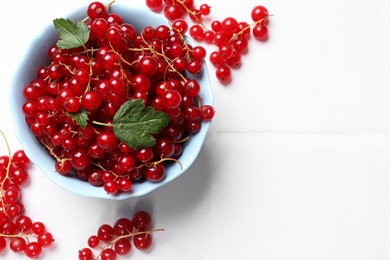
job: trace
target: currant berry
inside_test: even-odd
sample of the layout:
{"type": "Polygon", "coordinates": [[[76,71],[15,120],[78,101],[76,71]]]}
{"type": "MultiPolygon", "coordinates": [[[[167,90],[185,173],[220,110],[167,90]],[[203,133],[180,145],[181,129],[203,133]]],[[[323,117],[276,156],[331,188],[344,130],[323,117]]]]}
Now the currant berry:
{"type": "Polygon", "coordinates": [[[53,243],[54,242],[53,235],[49,232],[45,232],[39,235],[38,236],[37,241],[40,246],[44,248],[50,247],[53,243]]]}
{"type": "Polygon", "coordinates": [[[218,48],[219,47],[224,44],[229,44],[229,42],[232,36],[227,35],[222,32],[219,32],[215,34],[214,41],[214,46],[215,44],[218,48]]]}
{"type": "Polygon", "coordinates": [[[189,62],[187,66],[187,70],[190,74],[195,75],[199,75],[201,73],[202,69],[202,65],[199,61],[195,60],[194,60],[190,62],[189,62]]]}
{"type": "Polygon", "coordinates": [[[83,170],[85,169],[91,164],[92,160],[90,155],[89,154],[87,149],[80,147],[72,151],[71,158],[71,163],[74,169],[79,170],[83,170]]]}
{"type": "Polygon", "coordinates": [[[149,77],[150,77],[156,73],[157,69],[157,63],[156,59],[150,56],[144,56],[144,58],[143,56],[139,62],[138,66],[139,72],[146,76],[149,77]]]}
{"type": "Polygon", "coordinates": [[[229,36],[235,34],[237,31],[238,33],[238,23],[236,19],[232,17],[228,17],[224,19],[221,24],[221,29],[224,34],[229,36]]]}
{"type": "Polygon", "coordinates": [[[169,109],[178,108],[181,103],[182,99],[181,95],[178,91],[174,90],[167,90],[162,97],[163,99],[164,104],[165,108],[169,109]]]}
{"type": "Polygon", "coordinates": [[[161,137],[163,138],[159,138],[156,142],[156,146],[155,144],[154,149],[155,152],[158,156],[167,158],[171,157],[174,151],[174,144],[169,138],[161,137]]]}
{"type": "Polygon", "coordinates": [[[223,58],[219,53],[218,51],[215,51],[211,53],[209,57],[210,62],[216,67],[218,68],[219,67],[225,64],[225,60],[223,58]]]}
{"type": "Polygon", "coordinates": [[[163,11],[165,16],[168,20],[173,21],[182,18],[185,12],[183,8],[179,5],[173,4],[169,4],[167,5],[166,5],[163,11]]]}
{"type": "Polygon", "coordinates": [[[136,152],[136,158],[138,162],[143,163],[147,163],[151,161],[154,157],[153,149],[151,148],[142,148],[136,152]]]}
{"type": "Polygon", "coordinates": [[[165,177],[166,175],[166,171],[165,166],[161,163],[159,163],[152,166],[148,167],[147,166],[144,174],[146,178],[146,179],[152,182],[158,182],[162,181],[165,177]]]}
{"type": "Polygon", "coordinates": [[[55,166],[56,171],[61,174],[64,175],[66,175],[71,172],[72,166],[70,160],[59,160],[61,161],[56,161],[55,166]]]}
{"type": "Polygon", "coordinates": [[[139,210],[134,213],[131,220],[133,225],[136,230],[142,230],[140,231],[152,229],[151,228],[152,226],[152,218],[151,216],[147,211],[143,210],[139,210]]]}
{"type": "Polygon", "coordinates": [[[97,18],[103,18],[107,17],[108,13],[107,9],[106,8],[103,3],[99,2],[94,2],[90,3],[87,9],[87,13],[89,18],[93,20],[97,18]]]}
{"type": "Polygon", "coordinates": [[[123,174],[128,174],[134,168],[136,164],[136,160],[134,156],[131,154],[125,154],[127,155],[123,155],[119,158],[118,159],[117,163],[118,167],[118,170],[123,174]]]}
{"type": "Polygon", "coordinates": [[[204,35],[205,33],[204,29],[201,25],[197,24],[194,25],[189,28],[189,33],[192,38],[198,41],[202,41],[204,39],[204,35]]]}
{"type": "Polygon", "coordinates": [[[6,204],[14,204],[20,201],[22,195],[21,194],[20,190],[13,188],[6,190],[3,196],[3,199],[6,204]]]}
{"type": "Polygon", "coordinates": [[[99,245],[100,241],[99,237],[97,235],[93,235],[89,237],[87,242],[89,247],[94,248],[95,248],[99,245]]]}
{"type": "Polygon", "coordinates": [[[251,13],[251,17],[254,22],[257,22],[263,19],[267,19],[269,13],[268,12],[267,8],[263,6],[259,5],[253,8],[251,13]]]}
{"type": "Polygon", "coordinates": [[[154,11],[157,11],[161,9],[162,7],[162,2],[164,1],[160,0],[146,0],[146,3],[147,7],[154,11]]]}
{"type": "Polygon", "coordinates": [[[236,38],[232,43],[234,49],[242,54],[244,54],[248,52],[248,41],[246,39],[242,38],[236,38]]]}
{"type": "MultiPolygon", "coordinates": [[[[118,188],[122,191],[127,192],[131,190],[132,188],[132,181],[127,177],[120,177],[118,180],[118,188]]],[[[133,170],[128,173],[129,175],[133,170]]]]}
{"type": "Polygon", "coordinates": [[[30,217],[26,216],[22,215],[24,216],[19,216],[15,221],[15,227],[17,231],[22,232],[27,232],[31,230],[32,228],[32,221],[30,217]]]}
{"type": "Polygon", "coordinates": [[[102,250],[100,257],[101,257],[101,260],[115,260],[117,258],[117,254],[113,249],[109,248],[104,248],[106,249],[102,250]]]}
{"type": "Polygon", "coordinates": [[[125,238],[122,238],[115,242],[114,246],[114,250],[118,255],[122,255],[123,256],[129,254],[131,250],[131,244],[129,240],[125,238]]]}
{"type": "Polygon", "coordinates": [[[103,185],[104,184],[103,175],[103,171],[99,169],[95,169],[97,170],[92,170],[88,175],[88,181],[92,186],[99,187],[103,185]]]}
{"type": "Polygon", "coordinates": [[[37,242],[29,242],[26,246],[25,245],[24,252],[27,257],[35,259],[40,257],[42,253],[42,249],[41,245],[37,242]]]}
{"type": "Polygon", "coordinates": [[[97,18],[92,22],[91,27],[91,33],[97,38],[101,40],[105,39],[106,38],[106,34],[109,27],[107,20],[103,18],[97,18]]]}
{"type": "Polygon", "coordinates": [[[138,234],[133,237],[133,242],[135,247],[140,250],[146,250],[150,248],[152,243],[152,238],[151,234],[147,233],[141,233],[143,234],[138,234]]]}
{"type": "Polygon", "coordinates": [[[22,185],[27,182],[28,177],[28,173],[26,169],[21,168],[17,167],[19,168],[11,168],[9,173],[9,177],[12,182],[17,185],[22,185]]]}
{"type": "Polygon", "coordinates": [[[72,96],[71,97],[67,97],[63,104],[62,105],[65,110],[70,113],[75,113],[79,110],[81,106],[80,99],[76,97],[72,96]]]}
{"type": "Polygon", "coordinates": [[[195,60],[199,61],[203,61],[205,58],[207,53],[205,48],[201,46],[195,46],[192,50],[192,58],[195,60]]]}
{"type": "Polygon", "coordinates": [[[212,44],[214,43],[215,33],[214,31],[209,30],[205,32],[204,35],[204,42],[208,44],[212,44]]]}
{"type": "Polygon", "coordinates": [[[101,94],[100,96],[99,92],[93,91],[87,91],[82,95],[81,102],[81,106],[85,109],[89,111],[93,111],[97,109],[98,109],[101,104],[101,94]]]}
{"type": "Polygon", "coordinates": [[[226,84],[230,83],[231,79],[231,70],[228,66],[224,65],[222,65],[218,67],[216,71],[216,75],[217,79],[219,79],[221,83],[226,84]]]}
{"type": "Polygon", "coordinates": [[[21,237],[14,237],[16,238],[12,238],[9,244],[10,248],[13,252],[19,252],[24,250],[27,244],[25,239],[21,237]]]}
{"type": "Polygon", "coordinates": [[[117,139],[117,138],[113,132],[112,132],[104,131],[106,132],[101,132],[97,137],[97,144],[104,150],[108,152],[109,152],[113,151],[116,147],[118,142],[117,139]]]}
{"type": "Polygon", "coordinates": [[[267,40],[268,36],[268,29],[266,25],[261,24],[257,24],[253,27],[252,32],[254,36],[257,40],[263,41],[267,40]]]}
{"type": "Polygon", "coordinates": [[[24,151],[25,150],[19,150],[15,152],[14,153],[12,156],[12,163],[15,165],[24,167],[28,167],[30,163],[30,159],[29,159],[24,151]]]}
{"type": "Polygon", "coordinates": [[[209,5],[205,4],[201,4],[199,8],[200,13],[204,16],[206,16],[210,14],[211,7],[209,5]]]}
{"type": "Polygon", "coordinates": [[[119,187],[115,180],[109,179],[110,180],[106,180],[103,185],[105,191],[109,194],[114,194],[118,192],[119,188],[119,187]]]}
{"type": "Polygon", "coordinates": [[[198,81],[193,79],[188,79],[184,85],[184,91],[187,96],[194,97],[198,96],[200,92],[201,87],[198,81]]]}
{"type": "Polygon", "coordinates": [[[114,230],[112,226],[108,224],[102,224],[98,229],[97,233],[97,237],[102,241],[107,242],[111,240],[114,236],[114,230]]]}
{"type": "Polygon", "coordinates": [[[204,121],[211,121],[213,118],[215,114],[215,110],[214,110],[213,106],[209,105],[202,105],[199,109],[199,114],[200,118],[204,121]]]}
{"type": "Polygon", "coordinates": [[[232,56],[228,59],[226,61],[226,65],[234,69],[238,69],[241,65],[241,55],[239,51],[234,50],[232,56]]]}
{"type": "Polygon", "coordinates": [[[116,26],[109,26],[109,27],[106,33],[106,38],[107,40],[111,45],[116,47],[120,45],[122,41],[123,36],[121,30],[121,29],[116,26]]]}
{"type": "Polygon", "coordinates": [[[32,224],[32,230],[34,234],[39,235],[43,233],[46,229],[45,225],[41,222],[37,221],[32,224]]]}
{"type": "Polygon", "coordinates": [[[215,20],[211,22],[211,27],[214,32],[221,32],[222,30],[222,24],[219,20],[215,20]]]}
{"type": "Polygon", "coordinates": [[[89,248],[84,248],[80,250],[79,249],[79,253],[78,256],[79,260],[92,260],[93,258],[93,253],[91,249],[89,248]]]}
{"type": "Polygon", "coordinates": [[[233,52],[233,50],[234,50],[232,45],[230,44],[222,44],[220,47],[219,45],[218,52],[222,58],[226,60],[227,59],[228,59],[232,56],[233,52]]]}
{"type": "Polygon", "coordinates": [[[201,124],[199,120],[197,119],[193,120],[187,120],[184,126],[185,131],[189,134],[196,134],[200,131],[201,127],[201,124]]]}

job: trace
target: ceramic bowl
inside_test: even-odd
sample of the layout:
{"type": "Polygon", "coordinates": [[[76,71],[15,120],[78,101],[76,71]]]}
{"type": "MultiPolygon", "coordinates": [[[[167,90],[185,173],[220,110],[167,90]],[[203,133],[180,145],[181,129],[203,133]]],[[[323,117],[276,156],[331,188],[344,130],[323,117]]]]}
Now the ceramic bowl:
{"type": "MultiPolygon", "coordinates": [[[[41,31],[40,36],[35,39],[27,48],[20,66],[15,72],[13,82],[10,91],[10,104],[15,127],[16,135],[27,155],[34,164],[38,166],[43,173],[56,184],[68,191],[84,196],[103,199],[120,200],[144,195],[167,184],[185,172],[195,160],[200,151],[209,128],[210,122],[203,122],[200,132],[191,137],[183,149],[183,153],[179,159],[182,169],[178,163],[170,164],[167,168],[167,176],[163,181],[156,183],[146,181],[141,183],[134,183],[131,192],[121,192],[117,195],[111,195],[106,193],[102,187],[95,187],[87,182],[78,179],[74,177],[64,176],[55,171],[55,162],[46,149],[38,142],[25,121],[25,117],[22,111],[22,107],[25,101],[23,94],[23,88],[36,77],[37,68],[48,65],[47,51],[58,39],[57,33],[54,28],[50,20],[49,26],[41,31]]],[[[122,16],[125,21],[134,25],[138,31],[149,25],[156,27],[162,24],[168,25],[166,18],[143,7],[132,7],[129,3],[125,4],[115,3],[110,7],[110,13],[116,13],[122,16]]],[[[213,104],[213,96],[210,84],[208,70],[205,63],[202,73],[197,78],[201,86],[201,91],[200,95],[203,104],[213,104]]],[[[87,6],[83,6],[64,18],[69,18],[75,22],[81,20],[86,17],[87,6]]],[[[190,44],[195,42],[188,39],[190,44]]]]}

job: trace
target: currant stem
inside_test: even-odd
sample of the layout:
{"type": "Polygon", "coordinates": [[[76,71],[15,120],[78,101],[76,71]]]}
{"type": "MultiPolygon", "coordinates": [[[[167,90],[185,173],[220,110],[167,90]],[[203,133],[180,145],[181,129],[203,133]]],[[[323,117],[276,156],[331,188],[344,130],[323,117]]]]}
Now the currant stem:
{"type": "Polygon", "coordinates": [[[249,24],[243,28],[237,33],[232,36],[228,42],[230,44],[232,40],[236,39],[234,38],[241,34],[246,30],[251,27],[260,23],[264,21],[264,19],[268,19],[269,16],[273,16],[272,15],[268,15],[259,20],[251,24],[249,24]]]}
{"type": "Polygon", "coordinates": [[[14,234],[4,234],[0,233],[0,237],[9,238],[16,238],[18,237],[27,239],[36,237],[31,234],[25,234],[21,232],[22,233],[14,234]]]}
{"type": "Polygon", "coordinates": [[[181,1],[177,0],[178,3],[181,4],[184,9],[185,9],[188,14],[193,16],[194,18],[195,16],[196,22],[196,23],[200,24],[205,28],[206,28],[202,23],[200,19],[197,17],[195,12],[194,12],[185,5],[183,1],[181,1]]]}
{"type": "MultiPolygon", "coordinates": [[[[6,144],[8,156],[9,158],[6,170],[6,174],[3,180],[0,185],[0,192],[3,192],[4,185],[6,181],[8,178],[12,161],[12,155],[11,151],[10,146],[6,137],[3,131],[1,129],[0,132],[6,144]]],[[[6,211],[5,204],[6,203],[1,203],[2,205],[3,212],[8,215],[6,211]]]]}
{"type": "Polygon", "coordinates": [[[188,136],[175,142],[176,143],[183,143],[189,140],[190,138],[190,136],[188,136]]]}
{"type": "Polygon", "coordinates": [[[11,164],[11,158],[12,156],[10,146],[6,137],[3,131],[1,129],[0,132],[6,144],[7,150],[8,155],[10,160],[9,161],[7,165],[7,172],[8,174],[11,164]]]}
{"type": "Polygon", "coordinates": [[[180,166],[182,171],[183,167],[183,166],[180,161],[174,158],[170,158],[166,157],[168,158],[162,158],[158,161],[156,161],[146,164],[146,166],[153,166],[157,164],[161,163],[165,161],[172,161],[177,162],[180,166]]]}
{"type": "Polygon", "coordinates": [[[100,169],[104,171],[108,171],[114,175],[115,176],[115,180],[120,177],[120,176],[115,173],[114,171],[110,170],[108,170],[101,165],[97,163],[91,163],[100,169]]]}
{"type": "MultiPolygon", "coordinates": [[[[90,91],[91,87],[91,78],[93,74],[92,59],[90,59],[89,66],[89,78],[87,87],[85,92],[90,91]]],[[[94,53],[94,49],[92,49],[91,51],[91,55],[93,58],[94,53]]]]}
{"type": "MultiPolygon", "coordinates": [[[[164,53],[163,49],[162,51],[162,55],[165,60],[170,68],[174,71],[178,73],[181,78],[186,82],[187,80],[183,75],[176,70],[172,64],[174,60],[171,60],[171,61],[168,59],[164,53]]],[[[168,70],[168,66],[167,69],[165,70],[168,70]]]]}
{"type": "Polygon", "coordinates": [[[41,142],[48,150],[51,156],[52,156],[58,161],[66,160],[66,159],[58,157],[53,151],[53,149],[48,146],[48,145],[43,142],[41,142]]]}
{"type": "Polygon", "coordinates": [[[114,125],[113,124],[98,122],[100,121],[92,121],[93,124],[104,126],[113,127],[114,125]]]}
{"type": "Polygon", "coordinates": [[[97,257],[95,258],[98,259],[99,259],[100,256],[102,251],[106,248],[107,248],[113,245],[119,240],[125,238],[129,238],[138,235],[146,234],[150,234],[156,232],[165,231],[165,229],[163,228],[157,228],[159,229],[155,229],[146,231],[132,232],[126,235],[123,235],[119,236],[105,244],[102,248],[101,246],[101,251],[97,257]]]}
{"type": "Polygon", "coordinates": [[[109,7],[115,3],[115,0],[112,0],[106,7],[107,9],[111,8],[109,7]]]}

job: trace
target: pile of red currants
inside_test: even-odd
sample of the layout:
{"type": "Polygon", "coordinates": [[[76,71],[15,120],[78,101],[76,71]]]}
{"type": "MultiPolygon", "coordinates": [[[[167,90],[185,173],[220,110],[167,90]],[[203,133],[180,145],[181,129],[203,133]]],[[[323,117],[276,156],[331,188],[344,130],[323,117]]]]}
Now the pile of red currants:
{"type": "MultiPolygon", "coordinates": [[[[4,251],[8,245],[11,250],[16,253],[23,252],[28,258],[37,258],[41,256],[44,248],[50,247],[54,241],[52,234],[46,230],[45,225],[41,222],[37,221],[33,222],[31,218],[24,214],[25,210],[22,201],[22,193],[21,186],[25,185],[28,179],[28,169],[30,165],[30,161],[23,150],[18,150],[12,154],[0,156],[0,252],[4,251]]],[[[5,135],[0,131],[3,136],[5,135]]]]}
{"type": "Polygon", "coordinates": [[[203,121],[211,121],[215,113],[213,106],[203,104],[199,95],[201,87],[195,77],[202,72],[206,51],[202,46],[192,46],[187,43],[184,31],[178,30],[176,25],[169,26],[163,25],[156,27],[147,26],[138,33],[132,24],[126,22],[120,15],[110,12],[109,7],[100,2],[93,2],[88,6],[86,19],[76,24],[69,20],[61,19],[53,21],[61,39],[47,51],[51,62],[43,67],[37,69],[37,77],[24,87],[24,96],[26,100],[23,106],[23,112],[32,132],[56,161],[56,170],[61,175],[73,175],[95,186],[103,187],[106,192],[112,194],[131,191],[133,182],[149,181],[158,182],[166,177],[166,164],[178,160],[183,151],[183,146],[190,137],[200,131],[203,121]],[[148,142],[139,141],[147,135],[148,142]],[[131,125],[138,130],[133,135],[131,125]],[[134,118],[146,121],[135,123],[134,118]],[[135,114],[128,113],[131,109],[135,114]]]}
{"type": "Polygon", "coordinates": [[[252,23],[248,23],[244,21],[239,22],[233,17],[228,17],[222,20],[212,20],[210,30],[205,24],[203,18],[210,15],[211,7],[206,4],[202,4],[198,7],[195,6],[194,0],[146,0],[146,5],[152,10],[156,12],[162,11],[166,18],[172,22],[172,26],[182,33],[188,33],[195,40],[216,46],[217,50],[210,53],[209,58],[210,62],[216,67],[216,77],[224,84],[230,84],[232,77],[232,73],[231,68],[235,69],[241,67],[241,55],[248,53],[248,42],[252,35],[259,41],[264,41],[268,39],[268,23],[269,13],[266,7],[259,5],[255,6],[251,12],[252,23]],[[194,23],[190,26],[187,22],[186,15],[194,23]]]}
{"type": "Polygon", "coordinates": [[[141,210],[136,212],[135,212],[131,218],[122,217],[115,221],[114,225],[106,224],[100,225],[95,235],[90,236],[87,241],[88,247],[85,247],[79,250],[79,260],[91,260],[95,259],[112,260],[117,258],[117,256],[125,256],[131,253],[133,246],[137,249],[142,251],[147,250],[151,247],[153,239],[152,238],[152,232],[163,231],[163,229],[152,229],[152,218],[148,212],[141,210]]]}

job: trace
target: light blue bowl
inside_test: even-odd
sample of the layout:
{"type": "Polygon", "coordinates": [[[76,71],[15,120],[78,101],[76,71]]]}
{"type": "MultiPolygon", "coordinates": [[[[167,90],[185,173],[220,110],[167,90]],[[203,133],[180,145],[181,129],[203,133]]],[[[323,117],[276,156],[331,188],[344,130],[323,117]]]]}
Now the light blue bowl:
{"type": "MultiPolygon", "coordinates": [[[[25,117],[22,111],[22,107],[25,101],[23,94],[23,88],[36,77],[37,68],[48,65],[47,51],[49,47],[53,45],[57,40],[57,34],[50,20],[50,24],[46,29],[42,30],[41,36],[34,40],[26,50],[25,54],[20,66],[15,72],[13,82],[10,91],[10,105],[17,137],[30,160],[41,169],[44,174],[56,184],[68,191],[84,196],[98,198],[116,200],[121,200],[144,195],[170,182],[185,172],[197,158],[209,128],[211,122],[203,122],[200,132],[190,138],[185,145],[182,156],[178,159],[183,167],[182,169],[178,163],[170,164],[167,168],[167,175],[165,179],[158,183],[146,182],[133,184],[133,188],[131,192],[122,192],[117,195],[111,195],[106,193],[102,187],[95,187],[87,182],[71,177],[61,175],[55,171],[55,161],[36,139],[25,121],[25,117]]],[[[122,16],[125,21],[131,23],[139,30],[149,25],[156,27],[163,24],[168,25],[167,20],[161,15],[154,13],[145,7],[133,7],[127,4],[114,3],[110,8],[110,13],[116,13],[122,16]]],[[[213,101],[213,96],[209,79],[209,73],[205,63],[202,74],[196,77],[201,85],[201,93],[202,103],[212,105],[213,101]]],[[[87,6],[85,6],[66,17],[76,22],[86,17],[86,12],[87,6]]],[[[189,43],[195,46],[194,42],[189,39],[189,43]]]]}

